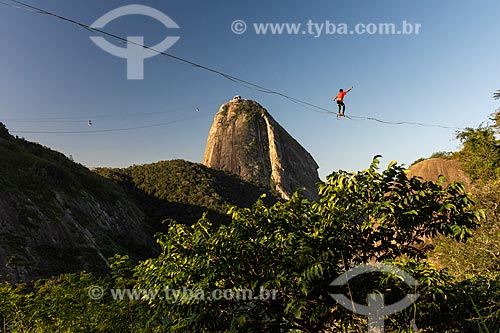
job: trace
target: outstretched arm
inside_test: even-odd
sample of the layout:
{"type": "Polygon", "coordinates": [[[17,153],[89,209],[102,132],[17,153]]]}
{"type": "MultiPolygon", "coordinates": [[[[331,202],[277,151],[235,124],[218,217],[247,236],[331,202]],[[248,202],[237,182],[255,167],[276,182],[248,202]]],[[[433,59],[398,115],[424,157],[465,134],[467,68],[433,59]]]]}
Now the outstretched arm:
{"type": "Polygon", "coordinates": [[[345,92],[348,92],[352,90],[353,88],[353,86],[352,86],[345,92]]]}

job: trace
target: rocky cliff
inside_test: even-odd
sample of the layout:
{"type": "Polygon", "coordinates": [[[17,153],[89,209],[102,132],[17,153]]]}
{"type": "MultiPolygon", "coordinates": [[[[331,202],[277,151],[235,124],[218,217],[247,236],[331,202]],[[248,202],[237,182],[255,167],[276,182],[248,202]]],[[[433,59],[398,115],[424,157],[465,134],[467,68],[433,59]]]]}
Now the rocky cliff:
{"type": "Polygon", "coordinates": [[[18,281],[50,276],[61,273],[88,270],[96,272],[105,270],[108,264],[107,259],[117,253],[127,254],[136,259],[145,258],[155,252],[155,244],[152,236],[153,232],[145,222],[145,215],[120,187],[60,154],[43,146],[10,136],[5,127],[0,122],[0,280],[18,281]]]}
{"type": "MultiPolygon", "coordinates": [[[[168,229],[168,223],[161,223],[168,218],[181,223],[192,224],[206,212],[215,225],[228,222],[227,207],[234,205],[245,207],[251,206],[266,189],[251,184],[234,175],[199,164],[180,160],[166,161],[120,169],[102,168],[91,170],[69,159],[64,155],[41,145],[11,136],[4,125],[0,122],[0,281],[24,281],[84,270],[100,273],[107,273],[108,258],[116,254],[127,254],[134,260],[147,258],[159,251],[152,235],[168,229]]],[[[268,192],[266,203],[273,203],[278,199],[268,192]]]]}
{"type": "Polygon", "coordinates": [[[209,167],[227,171],[238,175],[243,179],[256,185],[274,190],[283,198],[287,199],[298,189],[304,188],[303,195],[310,199],[318,199],[316,185],[320,180],[317,173],[318,165],[310,154],[281,126],[273,118],[268,111],[255,101],[234,99],[222,106],[216,115],[209,133],[204,158],[204,164],[209,167]]]}

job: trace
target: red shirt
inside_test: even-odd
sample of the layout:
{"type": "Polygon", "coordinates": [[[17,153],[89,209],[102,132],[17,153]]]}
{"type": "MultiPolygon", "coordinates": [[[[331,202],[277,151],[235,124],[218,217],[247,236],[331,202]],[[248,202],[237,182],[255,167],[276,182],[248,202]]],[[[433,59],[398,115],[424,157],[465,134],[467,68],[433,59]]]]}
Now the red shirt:
{"type": "Polygon", "coordinates": [[[345,92],[340,92],[337,96],[336,98],[338,99],[336,100],[343,101],[344,96],[347,94],[347,91],[343,91],[345,92]]]}

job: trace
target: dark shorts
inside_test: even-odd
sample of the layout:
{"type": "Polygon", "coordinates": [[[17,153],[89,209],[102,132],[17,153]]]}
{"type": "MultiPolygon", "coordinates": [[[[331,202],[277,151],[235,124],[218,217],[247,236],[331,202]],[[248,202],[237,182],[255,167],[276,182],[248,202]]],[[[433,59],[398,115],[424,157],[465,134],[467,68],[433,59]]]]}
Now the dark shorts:
{"type": "Polygon", "coordinates": [[[337,100],[337,104],[342,105],[344,105],[343,101],[337,100]]]}

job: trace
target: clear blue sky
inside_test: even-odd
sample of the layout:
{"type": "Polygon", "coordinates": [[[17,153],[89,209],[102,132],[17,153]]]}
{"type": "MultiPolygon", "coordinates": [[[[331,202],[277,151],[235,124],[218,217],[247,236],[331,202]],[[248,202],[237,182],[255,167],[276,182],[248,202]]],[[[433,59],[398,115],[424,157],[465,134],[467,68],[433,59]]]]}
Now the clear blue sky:
{"type": "MultiPolygon", "coordinates": [[[[467,1],[463,0],[300,1],[161,1],[45,0],[31,3],[59,14],[90,24],[110,10],[128,4],[141,4],[151,6],[165,13],[181,27],[178,31],[167,29],[154,19],[138,16],[123,17],[108,24],[104,29],[123,36],[145,36],[146,45],[156,44],[167,35],[178,35],[182,38],[168,52],[336,111],[331,99],[340,88],[356,87],[346,98],[347,114],[397,121],[421,122],[461,127],[478,125],[500,105],[492,99],[493,92],[500,88],[500,2],[496,0],[467,1]],[[399,36],[359,35],[314,37],[307,35],[278,36],[254,34],[250,24],[260,22],[305,23],[309,20],[353,24],[408,21],[422,24],[420,35],[399,36]],[[236,18],[249,22],[249,31],[241,36],[232,33],[230,26],[236,18]]],[[[337,168],[352,171],[366,168],[374,155],[383,154],[385,163],[394,160],[406,164],[439,150],[455,150],[458,145],[452,130],[414,126],[396,126],[367,121],[335,120],[334,116],[308,111],[282,98],[246,89],[216,75],[158,56],[145,61],[145,79],[141,81],[126,81],[126,61],[109,55],[92,43],[89,38],[93,33],[47,16],[26,12],[0,5],[0,119],[13,131],[69,131],[88,130],[87,119],[93,119],[93,130],[149,125],[190,117],[198,118],[165,126],[133,131],[90,134],[22,134],[26,138],[73,156],[75,160],[89,166],[125,166],[179,158],[197,162],[202,162],[207,134],[218,107],[236,94],[259,101],[317,160],[322,178],[337,168]],[[72,118],[70,122],[53,121],[23,122],[4,119],[25,118],[72,118]]]]}

